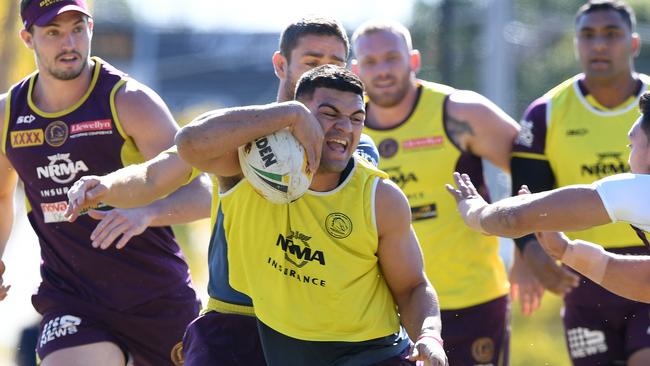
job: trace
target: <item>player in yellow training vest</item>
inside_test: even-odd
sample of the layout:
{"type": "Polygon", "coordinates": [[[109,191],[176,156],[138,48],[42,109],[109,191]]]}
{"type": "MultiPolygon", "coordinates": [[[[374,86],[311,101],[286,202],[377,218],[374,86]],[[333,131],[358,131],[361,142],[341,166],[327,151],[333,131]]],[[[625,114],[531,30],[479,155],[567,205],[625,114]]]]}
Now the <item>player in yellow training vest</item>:
{"type": "Polygon", "coordinates": [[[504,266],[498,254],[499,245],[496,237],[484,236],[465,227],[457,212],[454,200],[445,192],[444,185],[451,173],[458,170],[467,173],[482,182],[481,156],[487,158],[502,169],[507,170],[511,144],[518,131],[516,122],[489,100],[473,92],[456,90],[448,86],[415,79],[420,63],[419,52],[412,50],[410,32],[399,23],[371,21],[360,26],[354,33],[352,43],[356,59],[353,69],[357,71],[366,86],[368,95],[366,133],[376,141],[381,158],[380,165],[404,191],[412,208],[413,224],[423,252],[426,273],[439,295],[446,352],[452,365],[507,364],[508,356],[508,281],[504,266]]]}
{"type": "MultiPolygon", "coordinates": [[[[527,184],[534,193],[572,184],[588,184],[610,175],[630,171],[626,158],[628,152],[626,135],[638,115],[637,105],[639,97],[650,81],[647,76],[634,72],[634,58],[640,50],[641,39],[634,31],[634,14],[632,9],[620,1],[591,1],[580,8],[576,16],[576,50],[583,72],[562,83],[531,104],[528,108],[521,122],[521,132],[514,145],[512,161],[513,193],[523,184],[527,184]]],[[[565,308],[563,317],[567,346],[574,365],[618,364],[637,365],[650,365],[649,305],[637,303],[612,294],[582,275],[580,285],[564,297],[565,308]]],[[[620,254],[647,254],[642,242],[628,225],[618,223],[569,234],[570,238],[585,240],[603,245],[606,250],[620,254]]],[[[552,265],[557,266],[540,248],[533,234],[516,241],[531,268],[542,278],[552,265]]]]}
{"type": "Polygon", "coordinates": [[[177,135],[176,141],[181,157],[202,170],[213,172],[218,176],[225,238],[227,242],[231,285],[252,298],[266,360],[272,366],[349,364],[354,365],[406,365],[408,360],[425,360],[434,365],[446,365],[441,336],[436,294],[423,273],[421,255],[412,229],[407,201],[399,189],[363,160],[352,156],[358,142],[365,117],[362,83],[350,72],[337,66],[325,65],[309,71],[302,76],[296,89],[296,101],[215,111],[193,121],[177,135]],[[255,193],[247,180],[243,178],[236,151],[239,146],[285,127],[290,129],[306,150],[309,169],[315,173],[309,192],[294,203],[275,206],[255,193]],[[400,328],[400,320],[415,346],[409,353],[408,341],[400,328]]]}

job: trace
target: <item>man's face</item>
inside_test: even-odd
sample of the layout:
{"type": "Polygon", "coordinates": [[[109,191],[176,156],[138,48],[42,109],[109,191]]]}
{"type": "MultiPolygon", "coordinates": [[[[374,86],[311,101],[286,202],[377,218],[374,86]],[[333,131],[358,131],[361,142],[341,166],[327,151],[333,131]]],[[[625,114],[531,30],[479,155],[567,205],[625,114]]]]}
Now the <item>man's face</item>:
{"type": "Polygon", "coordinates": [[[46,73],[59,80],[69,80],[77,78],[87,64],[90,51],[90,42],[92,35],[92,20],[80,13],[73,11],[68,11],[59,15],[49,24],[43,27],[34,25],[32,35],[23,29],[21,36],[27,45],[34,50],[38,67],[40,72],[46,73]]]}
{"type": "Polygon", "coordinates": [[[324,139],[321,160],[318,173],[339,173],[343,171],[356,148],[358,144],[365,118],[364,102],[362,96],[349,92],[345,92],[328,88],[317,88],[310,100],[299,99],[312,113],[320,123],[324,133],[324,139]]]}
{"type": "Polygon", "coordinates": [[[575,42],[577,54],[582,68],[587,77],[602,79],[606,81],[620,75],[630,74],[632,67],[633,59],[638,52],[639,42],[638,36],[632,33],[621,14],[613,10],[597,10],[581,16],[576,24],[576,37],[575,42]]]}
{"type": "Polygon", "coordinates": [[[290,59],[286,65],[285,86],[284,95],[287,100],[293,99],[295,88],[298,80],[305,72],[322,65],[329,64],[345,67],[346,63],[346,47],[342,40],[334,36],[328,36],[308,34],[299,38],[297,43],[291,52],[290,59]]]}
{"type": "Polygon", "coordinates": [[[648,139],[641,126],[642,117],[640,116],[629,131],[628,135],[630,151],[628,162],[632,173],[641,174],[650,174],[650,148],[648,139]]]}
{"type": "Polygon", "coordinates": [[[400,35],[387,31],[377,31],[360,36],[356,41],[354,47],[357,63],[359,76],[363,82],[371,102],[383,107],[391,107],[397,105],[405,98],[411,85],[414,72],[411,63],[411,54],[405,41],[400,35]]]}

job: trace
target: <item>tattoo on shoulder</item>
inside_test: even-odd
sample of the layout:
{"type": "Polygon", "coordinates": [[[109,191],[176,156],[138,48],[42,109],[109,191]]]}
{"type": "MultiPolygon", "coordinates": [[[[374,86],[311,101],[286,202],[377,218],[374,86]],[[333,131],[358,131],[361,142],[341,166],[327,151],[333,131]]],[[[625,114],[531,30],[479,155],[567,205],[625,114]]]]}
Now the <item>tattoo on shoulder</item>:
{"type": "Polygon", "coordinates": [[[467,147],[466,138],[475,135],[474,131],[470,124],[466,121],[460,120],[455,118],[451,116],[447,116],[444,122],[446,130],[452,141],[464,151],[466,151],[467,147]]]}

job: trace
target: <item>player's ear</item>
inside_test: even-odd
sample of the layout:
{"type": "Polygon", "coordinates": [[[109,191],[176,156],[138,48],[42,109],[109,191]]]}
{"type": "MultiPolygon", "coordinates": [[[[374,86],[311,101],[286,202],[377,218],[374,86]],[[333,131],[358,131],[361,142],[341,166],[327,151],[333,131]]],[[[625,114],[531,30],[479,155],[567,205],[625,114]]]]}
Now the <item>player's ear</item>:
{"type": "Polygon", "coordinates": [[[420,52],[416,49],[413,49],[410,53],[410,66],[412,71],[417,74],[420,70],[421,66],[421,56],[420,52]]]}
{"type": "Polygon", "coordinates": [[[641,39],[638,33],[637,34],[636,32],[632,34],[632,45],[633,57],[638,57],[640,53],[641,49],[641,43],[642,45],[641,39]]]}
{"type": "Polygon", "coordinates": [[[28,31],[24,29],[21,29],[19,33],[21,39],[27,48],[28,47],[29,49],[33,49],[33,44],[32,39],[33,41],[33,34],[28,31]]]}
{"type": "Polygon", "coordinates": [[[360,73],[359,64],[357,59],[352,59],[351,62],[351,71],[358,76],[360,75],[360,73]]]}
{"type": "Polygon", "coordinates": [[[272,61],[274,69],[274,71],[276,75],[279,79],[284,79],[286,78],[288,63],[286,59],[280,52],[281,51],[276,51],[273,56],[272,61]]]}

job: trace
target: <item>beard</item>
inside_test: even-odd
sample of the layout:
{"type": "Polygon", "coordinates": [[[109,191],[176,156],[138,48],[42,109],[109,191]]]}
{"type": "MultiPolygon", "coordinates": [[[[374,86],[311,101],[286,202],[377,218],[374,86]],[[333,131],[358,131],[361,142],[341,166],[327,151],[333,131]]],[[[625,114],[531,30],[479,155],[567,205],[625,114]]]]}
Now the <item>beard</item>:
{"type": "MultiPolygon", "coordinates": [[[[72,80],[78,77],[83,71],[86,67],[88,63],[88,57],[83,57],[80,53],[75,51],[74,53],[81,61],[79,67],[74,69],[57,69],[51,65],[44,65],[44,68],[47,73],[53,77],[58,80],[65,81],[72,80]]],[[[55,59],[56,60],[63,55],[58,55],[55,59]]]]}
{"type": "Polygon", "coordinates": [[[405,73],[397,77],[395,77],[398,88],[394,92],[376,91],[377,89],[371,85],[373,83],[366,84],[366,91],[370,100],[373,103],[384,108],[388,108],[396,106],[404,99],[408,92],[411,85],[410,75],[411,71],[407,70],[405,73]]]}

